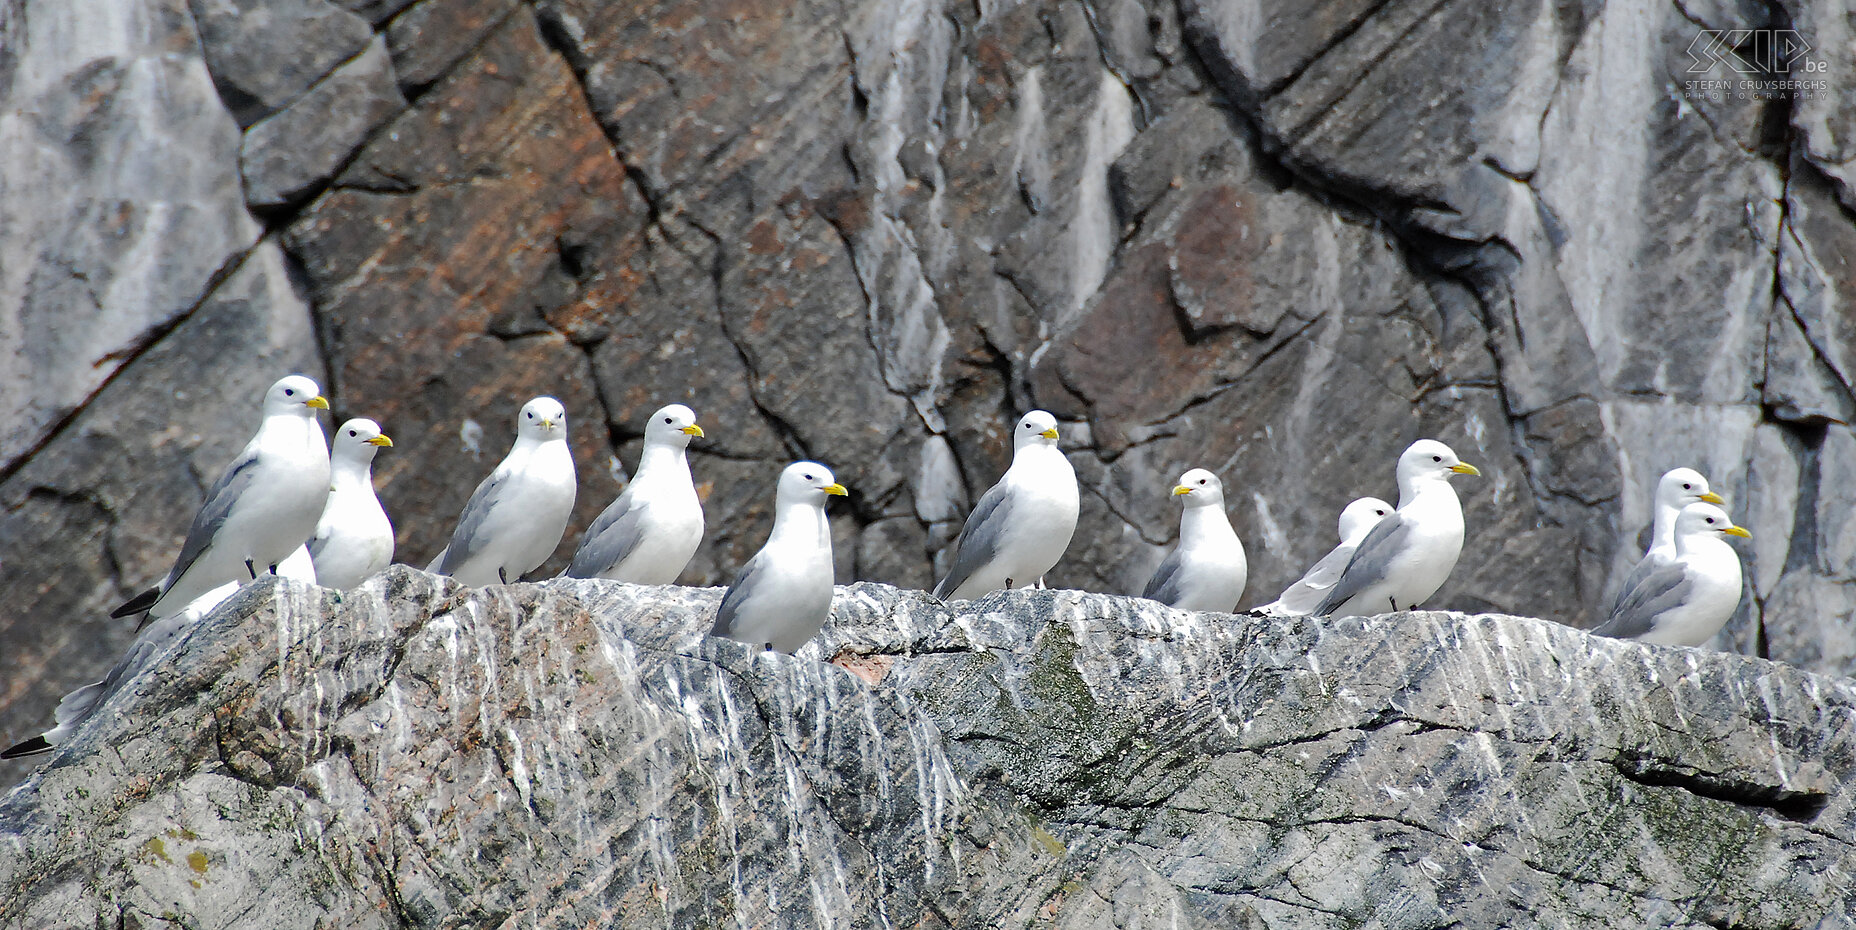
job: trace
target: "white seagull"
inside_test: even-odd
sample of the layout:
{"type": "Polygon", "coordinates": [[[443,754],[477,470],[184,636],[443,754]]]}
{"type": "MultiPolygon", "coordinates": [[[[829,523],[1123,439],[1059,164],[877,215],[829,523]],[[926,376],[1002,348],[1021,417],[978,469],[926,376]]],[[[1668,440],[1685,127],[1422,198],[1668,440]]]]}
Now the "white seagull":
{"type": "Polygon", "coordinates": [[[1221,481],[1211,471],[1195,468],[1182,475],[1171,493],[1183,499],[1178,542],[1147,583],[1142,596],[1182,610],[1229,612],[1235,608],[1247,583],[1246,553],[1226,514],[1221,481]]]}
{"type": "Polygon", "coordinates": [[[517,437],[509,453],[475,490],[462,511],[449,544],[426,569],[473,586],[512,582],[541,565],[558,546],[570,517],[576,493],[575,469],[567,440],[567,419],[562,403],[544,395],[526,402],[517,418],[517,437]]]}
{"type": "Polygon", "coordinates": [[[259,572],[271,570],[307,540],[314,531],[330,482],[330,460],[326,441],[315,411],[329,408],[315,381],[303,376],[287,376],[269,387],[263,402],[263,418],[256,434],[213,484],[193,520],[174,566],[159,584],[113,611],[112,618],[144,614],[143,624],[177,612],[207,592],[228,582],[254,580],[259,572]]]}
{"type": "Polygon", "coordinates": [[[1415,608],[1440,588],[1458,561],[1464,537],[1464,523],[1460,502],[1448,479],[1457,474],[1480,475],[1476,468],[1460,461],[1456,454],[1442,442],[1427,439],[1414,442],[1399,458],[1396,472],[1400,495],[1398,508],[1374,527],[1360,543],[1339,578],[1313,611],[1318,615],[1368,615],[1415,608]]]}
{"type": "Polygon", "coordinates": [[[942,600],[971,599],[997,589],[1040,584],[1042,576],[1055,566],[1071,540],[1079,514],[1079,496],[1074,470],[1057,445],[1058,433],[1054,416],[1040,409],[1024,414],[1014,429],[1014,459],[1004,476],[982,496],[970,514],[957,541],[957,552],[951,569],[932,592],[942,600]]]}
{"type": "MultiPolygon", "coordinates": [[[[1733,615],[1742,594],[1741,559],[1723,537],[1751,538],[1749,532],[1733,523],[1722,508],[1699,501],[1684,507],[1674,523],[1674,558],[1655,564],[1637,578],[1635,585],[1622,591],[1606,622],[1593,630],[1593,634],[1655,644],[1699,646],[1711,639],[1733,615]]],[[[1645,555],[1643,563],[1653,562],[1654,555],[1645,555]]]]}
{"type": "Polygon", "coordinates": [[[702,540],[705,520],[685,453],[691,440],[704,435],[690,407],[675,403],[657,411],[646,426],[643,450],[635,477],[586,531],[566,573],[567,577],[608,579],[641,584],[671,584],[678,578],[702,540]]]}
{"type": "Polygon", "coordinates": [[[1262,613],[1279,616],[1299,616],[1311,614],[1339,578],[1360,543],[1379,522],[1394,511],[1392,505],[1378,498],[1366,497],[1352,501],[1343,509],[1338,522],[1339,544],[1307,570],[1300,579],[1282,592],[1278,599],[1258,609],[1262,613]]]}
{"type": "Polygon", "coordinates": [[[108,698],[161,655],[186,632],[238,589],[240,581],[228,581],[196,598],[181,609],[156,619],[140,632],[127,651],[102,680],[82,687],[66,695],[54,710],[54,727],[37,736],[18,743],[0,752],[0,759],[11,759],[48,752],[68,741],[81,725],[93,716],[108,698]]]}
{"type": "Polygon", "coordinates": [[[1637,586],[1648,573],[1675,560],[1675,523],[1682,509],[1695,501],[1724,506],[1725,502],[1718,494],[1712,492],[1705,477],[1693,469],[1682,467],[1666,472],[1658,482],[1654,500],[1651,546],[1626,575],[1613,601],[1612,612],[1617,610],[1625,593],[1637,586]]]}
{"type": "Polygon", "coordinates": [[[387,567],[394,553],[394,530],[376,495],[371,479],[371,464],[378,449],[392,447],[392,441],[372,419],[356,418],[343,423],[336,431],[332,445],[332,470],[330,490],[309,548],[318,582],[324,586],[346,590],[387,567]]]}
{"type": "Polygon", "coordinates": [[[815,462],[798,462],[784,468],[777,485],[773,526],[766,544],[741,568],[723,596],[711,634],[792,653],[818,633],[829,615],[834,579],[830,530],[825,510],[827,497],[848,494],[827,468],[815,462]]]}

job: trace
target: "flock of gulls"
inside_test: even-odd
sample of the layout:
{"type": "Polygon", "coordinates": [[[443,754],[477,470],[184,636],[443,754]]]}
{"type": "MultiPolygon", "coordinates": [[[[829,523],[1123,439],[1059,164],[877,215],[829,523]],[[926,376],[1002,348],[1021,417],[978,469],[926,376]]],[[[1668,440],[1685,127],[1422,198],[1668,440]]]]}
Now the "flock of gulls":
{"type": "MultiPolygon", "coordinates": [[[[371,460],[392,442],[372,419],[349,419],[327,443],[317,412],[329,407],[313,379],[289,375],[267,389],[259,430],[209,490],[166,577],[111,615],[139,618],[138,638],[103,680],[76,690],[59,702],[52,729],[0,752],[3,759],[49,751],[66,740],[109,696],[242,585],[267,572],[345,590],[387,567],[394,554],[393,529],[371,486],[371,460]]],[[[1457,562],[1464,538],[1463,512],[1450,479],[1480,473],[1440,441],[1413,442],[1396,461],[1398,506],[1370,497],[1351,502],[1339,516],[1340,543],[1259,612],[1270,615],[1370,615],[1418,607],[1442,586],[1457,562]]],[[[1597,634],[1668,645],[1701,646],[1726,623],[1741,598],[1741,560],[1723,537],[1750,535],[1732,523],[1702,474],[1683,467],[1663,475],[1656,490],[1652,546],[1632,570],[1597,634]]],[[[511,583],[542,566],[563,539],[577,491],[566,412],[560,401],[544,395],[521,407],[513,447],[465,503],[446,547],[426,569],[472,586],[511,583]]],[[[959,536],[952,566],[932,592],[944,600],[970,599],[1004,588],[1041,585],[1071,541],[1079,512],[1079,490],[1052,414],[1034,409],[1015,424],[1013,464],[974,506],[959,536]]],[[[829,613],[834,581],[827,501],[848,492],[824,465],[803,460],[786,466],[777,482],[773,525],[766,544],[738,570],[719,604],[711,633],[791,653],[818,633],[829,613]]],[[[668,585],[680,575],[704,536],[704,517],[686,457],[687,446],[704,433],[690,408],[674,403],[652,414],[635,477],[585,532],[565,576],[668,585]]],[[[1183,474],[1171,491],[1182,503],[1179,539],[1141,594],[1181,610],[1231,612],[1245,591],[1248,565],[1241,542],[1227,517],[1220,478],[1197,467],[1183,474]]]]}

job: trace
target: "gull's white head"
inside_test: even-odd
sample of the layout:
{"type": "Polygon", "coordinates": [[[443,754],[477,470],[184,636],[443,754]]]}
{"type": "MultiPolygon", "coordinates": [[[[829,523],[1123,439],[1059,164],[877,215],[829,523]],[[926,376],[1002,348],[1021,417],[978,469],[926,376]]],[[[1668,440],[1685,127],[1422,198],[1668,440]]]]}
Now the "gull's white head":
{"type": "Polygon", "coordinates": [[[1399,458],[1397,466],[1397,476],[1401,486],[1411,481],[1423,479],[1446,480],[1456,474],[1479,475],[1479,471],[1473,466],[1462,462],[1448,446],[1436,440],[1424,439],[1413,443],[1399,458]]]}
{"type": "Polygon", "coordinates": [[[566,439],[567,421],[564,406],[557,399],[547,396],[540,396],[531,400],[524,405],[517,419],[517,437],[539,440],[566,439]]]}
{"type": "Polygon", "coordinates": [[[694,412],[687,406],[680,404],[671,404],[657,410],[646,425],[645,438],[647,444],[660,444],[686,448],[692,439],[704,436],[704,431],[697,424],[694,412]]]}
{"type": "Polygon", "coordinates": [[[849,493],[844,486],[837,483],[831,471],[820,463],[805,461],[792,463],[784,469],[778,483],[776,493],[776,507],[794,503],[808,503],[823,507],[827,496],[844,496],[849,493]]]}
{"type": "Polygon", "coordinates": [[[1184,505],[1188,507],[1211,506],[1222,506],[1224,500],[1221,480],[1207,469],[1196,468],[1188,471],[1181,476],[1171,493],[1177,497],[1182,497],[1184,505]]]}
{"type": "Polygon", "coordinates": [[[1656,503],[1657,507],[1680,511],[1689,504],[1699,502],[1720,505],[1726,503],[1719,495],[1712,492],[1706,478],[1694,469],[1683,467],[1666,472],[1659,481],[1656,493],[1656,503]]]}
{"type": "Polygon", "coordinates": [[[1350,502],[1343,510],[1339,518],[1338,530],[1342,543],[1357,543],[1381,521],[1395,509],[1386,502],[1377,498],[1365,497],[1350,502]]]}
{"type": "Polygon", "coordinates": [[[1697,502],[1685,506],[1676,520],[1675,531],[1679,549],[1686,542],[1695,538],[1730,536],[1750,538],[1751,534],[1744,528],[1734,525],[1725,511],[1711,503],[1697,502]]]}
{"type": "Polygon", "coordinates": [[[1043,410],[1034,410],[1025,414],[1016,425],[1013,438],[1015,450],[1034,445],[1056,446],[1058,440],[1057,421],[1053,415],[1043,410]]]}
{"type": "Polygon", "coordinates": [[[355,418],[345,422],[337,429],[332,444],[332,457],[339,460],[354,461],[364,465],[370,463],[378,449],[393,446],[391,439],[382,432],[380,427],[375,421],[365,418],[355,418]]]}
{"type": "Polygon", "coordinates": [[[313,410],[330,408],[327,400],[322,397],[317,383],[306,376],[293,375],[278,380],[267,391],[263,405],[264,416],[287,413],[294,413],[313,417],[313,410]]]}

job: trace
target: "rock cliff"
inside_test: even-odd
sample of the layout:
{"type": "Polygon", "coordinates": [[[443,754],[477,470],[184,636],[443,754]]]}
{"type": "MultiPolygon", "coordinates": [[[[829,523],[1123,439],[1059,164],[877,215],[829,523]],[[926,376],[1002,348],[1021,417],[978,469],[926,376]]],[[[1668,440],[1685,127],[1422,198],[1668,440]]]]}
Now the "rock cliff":
{"type": "Polygon", "coordinates": [[[1134,590],[1176,530],[1166,483],[1195,464],[1220,471],[1251,560],[1250,604],[1265,602],[1328,546],[1337,509],[1354,495],[1391,493],[1391,458],[1417,435],[1445,438],[1488,477],[1468,490],[1469,550],[1434,607],[1526,613],[1589,626],[1639,545],[1654,476],[1677,463],[1703,469],[1753,533],[1744,607],[1715,645],[1841,676],[1853,669],[1856,316],[1856,125],[1856,19],[1836,1],[1526,4],[1272,0],[674,0],[12,0],[0,6],[0,358],[0,554],[0,732],[24,733],[63,692],[101,674],[130,635],[93,619],[163,573],[209,478],[249,434],[254,392],[288,369],[321,379],[341,416],[374,416],[399,443],[376,466],[405,561],[424,565],[481,473],[502,453],[517,404],[548,391],[571,409],[583,488],[575,531],[614,495],[645,413],[672,399],[693,404],[710,434],[693,452],[713,531],[684,580],[720,582],[763,538],[776,467],[797,455],[826,460],[855,492],[835,521],[843,578],[925,587],[966,509],[1002,468],[1011,416],[1035,404],[1059,413],[1085,490],[1083,526],[1054,584],[1109,592],[1134,590]],[[1764,96],[1695,85],[1775,68],[1757,40],[1727,50],[1714,37],[1787,38],[1786,73],[1823,86],[1764,96]]]}
{"type": "Polygon", "coordinates": [[[918,593],[867,583],[839,588],[827,630],[794,658],[703,635],[719,591],[568,581],[474,589],[398,567],[346,595],[271,579],[244,589],[0,806],[0,927],[194,927],[696,927],[1830,927],[1856,920],[1856,687],[1757,658],[1600,640],[1558,624],[1506,616],[1425,612],[1314,622],[1171,611],[1151,602],[1070,591],[1015,591],[949,607],[918,593]]]}

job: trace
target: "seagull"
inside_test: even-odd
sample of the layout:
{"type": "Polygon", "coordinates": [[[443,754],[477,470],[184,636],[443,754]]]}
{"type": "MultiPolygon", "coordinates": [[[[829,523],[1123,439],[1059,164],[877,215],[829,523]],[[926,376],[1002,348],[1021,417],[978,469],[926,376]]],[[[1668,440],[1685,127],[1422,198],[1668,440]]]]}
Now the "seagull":
{"type": "Polygon", "coordinates": [[[1263,613],[1278,616],[1300,616],[1310,614],[1338,579],[1359,544],[1379,522],[1393,511],[1392,505],[1378,498],[1367,497],[1353,500],[1344,508],[1339,518],[1338,528],[1340,543],[1310,568],[1299,580],[1283,591],[1277,600],[1257,609],[1263,613]]]}
{"type": "Polygon", "coordinates": [[[644,445],[635,477],[587,530],[566,573],[566,577],[599,578],[653,585],[673,583],[681,573],[703,538],[704,518],[701,503],[693,484],[685,450],[693,438],[704,436],[692,410],[678,403],[658,409],[646,426],[644,445]]]}
{"type": "Polygon", "coordinates": [[[1014,429],[1014,459],[1009,469],[977,502],[959,536],[957,553],[949,574],[935,587],[934,596],[944,600],[970,599],[993,590],[1041,583],[1042,576],[1055,566],[1071,540],[1080,510],[1075,471],[1057,445],[1056,418],[1041,409],[1024,414],[1014,429]]]}
{"type": "Polygon", "coordinates": [[[1142,596],[1182,610],[1231,612],[1241,597],[1247,581],[1247,563],[1243,545],[1226,517],[1221,481],[1211,471],[1195,468],[1182,475],[1171,493],[1183,499],[1178,544],[1161,563],[1144,589],[1142,596]]]}
{"type": "Polygon", "coordinates": [[[1398,508],[1374,527],[1359,544],[1339,578],[1312,612],[1317,615],[1364,615],[1412,609],[1434,594],[1454,568],[1462,547],[1464,527],[1461,505],[1448,480],[1455,474],[1480,475],[1476,468],[1460,461],[1456,454],[1442,442],[1427,439],[1414,442],[1399,458],[1396,471],[1400,495],[1398,508]]]}
{"type": "Polygon", "coordinates": [[[827,497],[847,495],[847,491],[822,464],[802,461],[785,467],[777,484],[773,526],[766,545],[741,568],[723,596],[711,634],[777,649],[790,654],[811,639],[829,616],[834,580],[830,530],[825,511],[827,497]]]}
{"type": "Polygon", "coordinates": [[[82,687],[66,695],[54,710],[54,727],[38,736],[22,741],[0,752],[0,759],[11,759],[48,752],[67,741],[121,686],[148,666],[197,622],[202,619],[237,590],[241,583],[233,579],[199,596],[179,610],[156,619],[140,632],[127,651],[102,680],[82,687]]]}
{"type": "MultiPolygon", "coordinates": [[[[1712,504],[1698,501],[1683,507],[1674,523],[1673,544],[1677,555],[1646,570],[1634,586],[1622,591],[1606,622],[1593,630],[1593,634],[1655,644],[1700,646],[1714,636],[1734,613],[1742,592],[1741,559],[1723,537],[1751,538],[1749,531],[1733,524],[1724,510],[1712,504]]],[[[1656,558],[1646,554],[1644,564],[1656,558]]]]}
{"type": "Polygon", "coordinates": [[[525,403],[517,419],[517,438],[509,453],[475,490],[460,515],[450,542],[426,569],[473,586],[510,582],[542,565],[558,546],[570,517],[576,493],[574,463],[566,440],[567,422],[563,405],[553,397],[542,396],[525,403]]]}
{"type": "Polygon", "coordinates": [[[312,535],[331,479],[328,447],[315,411],[329,408],[315,381],[295,374],[277,381],[265,393],[262,422],[256,434],[213,484],[193,520],[175,564],[162,582],[111,612],[112,618],[143,614],[142,625],[181,609],[202,595],[230,581],[255,579],[260,570],[271,570],[312,535]]]}
{"type": "Polygon", "coordinates": [[[332,472],[329,492],[318,524],[308,547],[320,585],[346,590],[385,568],[391,561],[394,550],[394,530],[378,499],[371,480],[371,463],[378,450],[394,445],[373,419],[357,418],[348,420],[337,429],[332,445],[332,472]]]}
{"type": "Polygon", "coordinates": [[[1724,499],[1710,490],[1707,480],[1692,468],[1680,467],[1665,473],[1659,481],[1654,498],[1651,546],[1625,577],[1613,602],[1612,613],[1616,613],[1626,593],[1635,587],[1653,570],[1676,560],[1675,525],[1681,510],[1689,504],[1697,502],[1725,505],[1724,499]]]}
{"type": "Polygon", "coordinates": [[[1651,547],[1648,553],[1671,559],[1675,556],[1675,524],[1680,513],[1689,503],[1700,502],[1724,506],[1726,502],[1721,496],[1711,491],[1707,479],[1694,469],[1683,467],[1666,472],[1659,481],[1655,496],[1651,547]]]}

